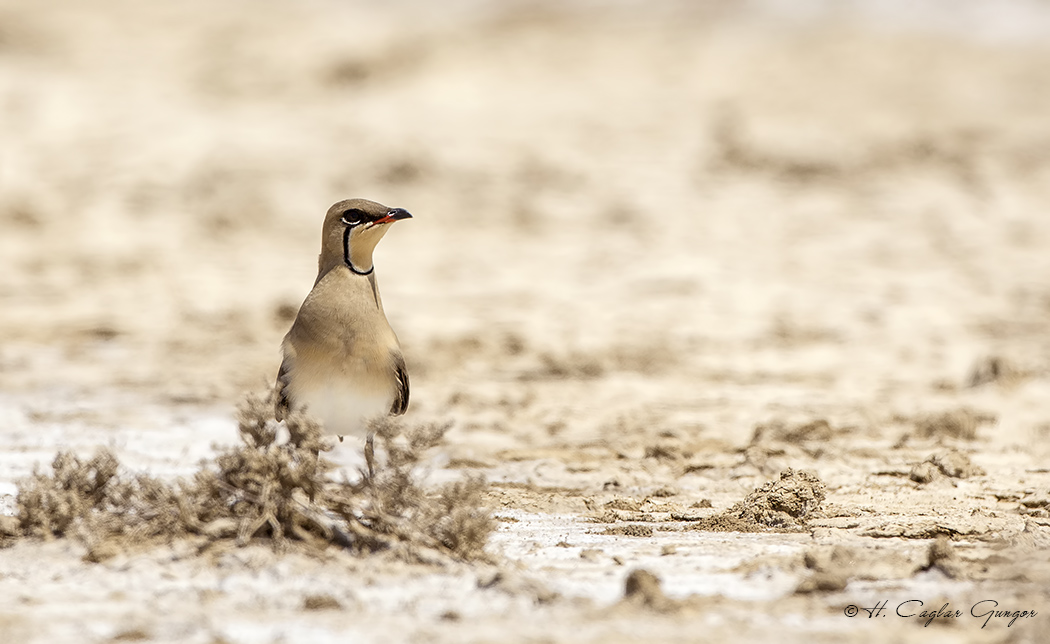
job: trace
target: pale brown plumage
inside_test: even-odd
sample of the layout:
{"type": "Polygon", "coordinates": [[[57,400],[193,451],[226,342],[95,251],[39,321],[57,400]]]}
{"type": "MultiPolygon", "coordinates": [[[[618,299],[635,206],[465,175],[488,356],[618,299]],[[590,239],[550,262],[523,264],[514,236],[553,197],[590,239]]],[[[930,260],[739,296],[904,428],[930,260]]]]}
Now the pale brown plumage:
{"type": "Polygon", "coordinates": [[[329,434],[366,436],[369,418],[386,414],[400,415],[406,411],[409,399],[409,381],[404,360],[397,337],[385,317],[372,263],[373,250],[392,222],[411,217],[407,211],[390,208],[362,198],[337,202],[329,209],[323,225],[318,277],[282,344],[284,358],[276,382],[275,418],[282,421],[290,410],[302,408],[320,420],[329,434]]]}

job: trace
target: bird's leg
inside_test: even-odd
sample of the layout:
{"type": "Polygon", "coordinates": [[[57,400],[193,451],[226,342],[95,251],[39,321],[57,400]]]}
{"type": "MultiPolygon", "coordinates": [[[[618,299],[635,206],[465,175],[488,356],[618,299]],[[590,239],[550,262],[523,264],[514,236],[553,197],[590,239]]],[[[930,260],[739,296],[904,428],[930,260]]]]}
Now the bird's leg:
{"type": "Polygon", "coordinates": [[[370,480],[374,481],[374,433],[369,433],[366,439],[365,454],[366,463],[370,480]]]}

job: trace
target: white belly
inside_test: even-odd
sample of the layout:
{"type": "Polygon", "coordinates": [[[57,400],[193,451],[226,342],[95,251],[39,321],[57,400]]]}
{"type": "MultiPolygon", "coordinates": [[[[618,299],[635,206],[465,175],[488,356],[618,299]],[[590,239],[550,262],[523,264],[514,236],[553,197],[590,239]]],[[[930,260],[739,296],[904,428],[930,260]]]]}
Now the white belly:
{"type": "Polygon", "coordinates": [[[388,414],[392,403],[390,396],[361,390],[332,383],[327,383],[318,387],[298,392],[297,402],[305,407],[307,413],[323,423],[325,433],[332,435],[364,437],[368,434],[368,420],[388,414]]]}

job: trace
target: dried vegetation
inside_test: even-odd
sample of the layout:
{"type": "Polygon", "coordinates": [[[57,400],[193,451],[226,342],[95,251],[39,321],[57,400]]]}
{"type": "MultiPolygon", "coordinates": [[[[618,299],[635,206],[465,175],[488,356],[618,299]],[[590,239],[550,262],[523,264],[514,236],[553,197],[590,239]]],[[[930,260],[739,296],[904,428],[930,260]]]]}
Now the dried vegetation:
{"type": "Polygon", "coordinates": [[[8,544],[20,538],[78,538],[88,547],[86,559],[100,561],[128,549],[184,538],[202,539],[202,550],[212,543],[225,541],[243,545],[256,540],[267,540],[279,551],[295,544],[316,548],[338,545],[358,553],[392,551],[412,560],[428,551],[460,559],[480,559],[495,522],[480,501],[485,486],[481,478],[449,483],[433,493],[423,488],[414,474],[426,452],[440,441],[449,425],[423,424],[409,427],[387,418],[373,424],[379,451],[387,456],[374,473],[363,472],[357,481],[333,482],[327,475],[335,466],[322,455],[330,449],[317,423],[301,413],[286,419],[288,440],[282,442],[267,399],[251,395],[238,412],[239,445],[220,449],[214,458],[203,462],[191,478],[169,482],[146,475],[127,473],[108,449],[86,460],[66,451],[55,456],[50,472],[39,471],[19,483],[17,520],[4,524],[1,537],[8,544]]]}

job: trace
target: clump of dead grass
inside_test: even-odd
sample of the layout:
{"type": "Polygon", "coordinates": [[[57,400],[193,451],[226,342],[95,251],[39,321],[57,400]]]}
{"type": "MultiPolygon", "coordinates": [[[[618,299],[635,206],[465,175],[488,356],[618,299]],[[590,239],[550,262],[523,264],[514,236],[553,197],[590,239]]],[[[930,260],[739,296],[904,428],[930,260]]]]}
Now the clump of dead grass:
{"type": "Polygon", "coordinates": [[[471,559],[483,556],[483,549],[496,523],[482,501],[486,484],[482,478],[473,478],[444,485],[434,494],[428,495],[417,482],[414,474],[426,452],[439,442],[451,425],[434,423],[408,426],[392,418],[383,418],[374,422],[371,428],[386,457],[386,463],[373,474],[363,471],[358,482],[328,487],[327,507],[351,529],[358,546],[374,550],[392,548],[412,551],[419,546],[435,549],[461,559],[471,559]]]}
{"type": "Polygon", "coordinates": [[[89,557],[109,539],[121,536],[140,541],[155,539],[161,535],[180,532],[185,510],[178,488],[147,475],[120,476],[120,463],[109,450],[102,450],[85,461],[70,452],[59,452],[52,463],[52,473],[37,472],[20,483],[17,498],[17,527],[9,537],[24,536],[46,539],[65,537],[79,537],[89,546],[89,557]]]}
{"type": "Polygon", "coordinates": [[[279,551],[294,543],[323,548],[333,544],[363,553],[390,549],[407,556],[429,550],[460,559],[481,558],[495,523],[481,501],[486,484],[480,478],[451,483],[432,493],[422,488],[416,473],[426,452],[440,441],[449,426],[434,423],[408,426],[387,418],[373,425],[380,453],[387,456],[374,473],[362,472],[359,481],[333,482],[327,475],[335,466],[322,455],[330,449],[317,422],[298,412],[286,419],[288,441],[278,441],[279,426],[272,418],[272,400],[251,394],[238,410],[239,445],[219,449],[214,459],[203,461],[192,478],[169,482],[142,474],[128,474],[109,450],[102,450],[87,461],[67,451],[56,455],[50,472],[37,472],[19,483],[17,525],[5,528],[6,538],[79,538],[88,546],[88,560],[103,560],[128,548],[194,536],[206,542],[229,541],[239,545],[266,539],[279,551]]]}

